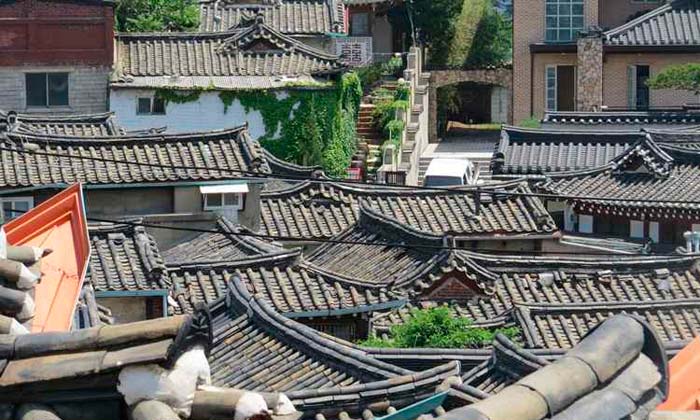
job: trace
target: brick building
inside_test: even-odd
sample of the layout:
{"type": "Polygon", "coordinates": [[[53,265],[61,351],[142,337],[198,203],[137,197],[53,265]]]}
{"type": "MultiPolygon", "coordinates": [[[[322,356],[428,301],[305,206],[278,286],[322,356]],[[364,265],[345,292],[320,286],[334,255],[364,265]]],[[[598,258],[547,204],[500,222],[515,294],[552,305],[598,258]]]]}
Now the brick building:
{"type": "Polygon", "coordinates": [[[514,121],[518,122],[531,116],[541,118],[546,111],[594,111],[605,107],[616,110],[638,110],[678,108],[694,100],[692,93],[668,90],[650,91],[645,84],[646,79],[669,65],[696,62],[700,48],[700,39],[696,28],[700,19],[700,4],[693,0],[657,1],[617,0],[521,0],[514,3],[514,46],[513,50],[514,86],[519,86],[513,96],[514,121]]]}
{"type": "Polygon", "coordinates": [[[77,0],[19,0],[0,3],[0,109],[28,112],[59,113],[77,112],[84,113],[103,112],[107,110],[108,84],[113,58],[113,35],[114,17],[113,2],[108,0],[81,1],[77,0]]]}

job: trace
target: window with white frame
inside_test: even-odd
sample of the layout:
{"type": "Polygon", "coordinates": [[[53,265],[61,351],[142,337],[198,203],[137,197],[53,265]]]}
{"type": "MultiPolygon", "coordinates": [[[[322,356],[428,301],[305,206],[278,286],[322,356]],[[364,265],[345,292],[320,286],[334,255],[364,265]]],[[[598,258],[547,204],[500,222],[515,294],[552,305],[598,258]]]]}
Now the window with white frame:
{"type": "Polygon", "coordinates": [[[584,19],[583,0],[546,0],[546,6],[545,39],[548,42],[570,42],[576,39],[577,35],[584,27],[584,19]]]}
{"type": "Polygon", "coordinates": [[[34,201],[32,197],[4,197],[1,199],[3,208],[3,213],[5,222],[18,217],[27,211],[34,207],[34,201]]]}
{"type": "Polygon", "coordinates": [[[163,115],[166,113],[165,106],[165,102],[162,98],[154,97],[139,97],[137,100],[137,115],[163,115]]]}
{"type": "Polygon", "coordinates": [[[226,209],[230,209],[241,210],[243,198],[241,193],[210,193],[208,194],[204,194],[204,211],[218,211],[226,209]]]}
{"type": "Polygon", "coordinates": [[[63,72],[59,73],[25,73],[26,107],[64,107],[69,105],[69,80],[68,73],[63,72]]]}
{"type": "Polygon", "coordinates": [[[547,111],[553,111],[557,110],[557,79],[556,66],[546,66],[546,107],[547,111]]]}

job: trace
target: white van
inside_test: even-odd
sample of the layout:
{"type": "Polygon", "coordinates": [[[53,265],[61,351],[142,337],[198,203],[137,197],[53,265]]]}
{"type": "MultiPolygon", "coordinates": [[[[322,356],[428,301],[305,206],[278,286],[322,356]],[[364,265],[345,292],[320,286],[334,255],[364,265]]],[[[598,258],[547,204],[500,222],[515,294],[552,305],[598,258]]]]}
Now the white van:
{"type": "Polygon", "coordinates": [[[472,162],[467,159],[454,159],[436,158],[431,161],[424,177],[424,186],[429,187],[443,187],[454,186],[475,185],[477,182],[477,176],[474,172],[474,166],[472,162]]]}

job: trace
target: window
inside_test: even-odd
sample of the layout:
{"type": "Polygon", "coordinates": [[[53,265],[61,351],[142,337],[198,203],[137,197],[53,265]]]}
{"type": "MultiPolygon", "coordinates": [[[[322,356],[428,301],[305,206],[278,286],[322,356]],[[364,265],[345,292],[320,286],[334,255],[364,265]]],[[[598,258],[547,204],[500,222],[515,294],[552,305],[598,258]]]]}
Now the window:
{"type": "Polygon", "coordinates": [[[33,197],[7,197],[6,198],[2,198],[3,212],[5,222],[20,216],[25,212],[32,208],[33,208],[33,197]]]}
{"type": "Polygon", "coordinates": [[[165,103],[162,98],[152,97],[139,97],[137,100],[137,115],[165,115],[165,103]]]}
{"type": "Polygon", "coordinates": [[[365,12],[366,13],[353,13],[351,16],[350,28],[350,32],[351,36],[370,36],[369,18],[369,14],[365,12]]]}
{"type": "Polygon", "coordinates": [[[650,97],[649,88],[646,83],[650,75],[650,69],[648,65],[634,65],[628,67],[628,108],[635,110],[648,110],[650,97]]]}
{"type": "Polygon", "coordinates": [[[574,111],[576,100],[576,67],[571,65],[548,65],[545,70],[545,106],[548,111],[574,111]]]}
{"type": "Polygon", "coordinates": [[[242,208],[242,195],[238,193],[213,193],[211,194],[204,194],[204,210],[209,211],[223,210],[225,208],[235,209],[237,210],[242,208]]]}
{"type": "Polygon", "coordinates": [[[69,105],[68,80],[68,73],[29,73],[25,74],[26,98],[27,107],[60,107],[69,105]]]}
{"type": "Polygon", "coordinates": [[[546,20],[545,25],[546,29],[545,38],[546,42],[572,42],[577,36],[579,31],[583,30],[584,23],[583,0],[546,0],[546,20]]]}

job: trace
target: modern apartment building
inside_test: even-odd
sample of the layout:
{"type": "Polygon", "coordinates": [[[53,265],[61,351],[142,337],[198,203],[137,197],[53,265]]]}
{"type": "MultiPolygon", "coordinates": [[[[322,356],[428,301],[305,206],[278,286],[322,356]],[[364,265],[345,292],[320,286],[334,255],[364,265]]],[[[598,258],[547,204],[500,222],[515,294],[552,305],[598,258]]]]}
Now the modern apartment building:
{"type": "Polygon", "coordinates": [[[515,90],[513,96],[514,119],[516,123],[532,116],[540,119],[546,111],[594,111],[603,109],[626,110],[643,110],[677,108],[697,100],[691,92],[667,90],[650,91],[645,82],[648,78],[668,65],[700,61],[700,2],[694,0],[515,0],[514,5],[514,26],[513,69],[515,90]]]}

